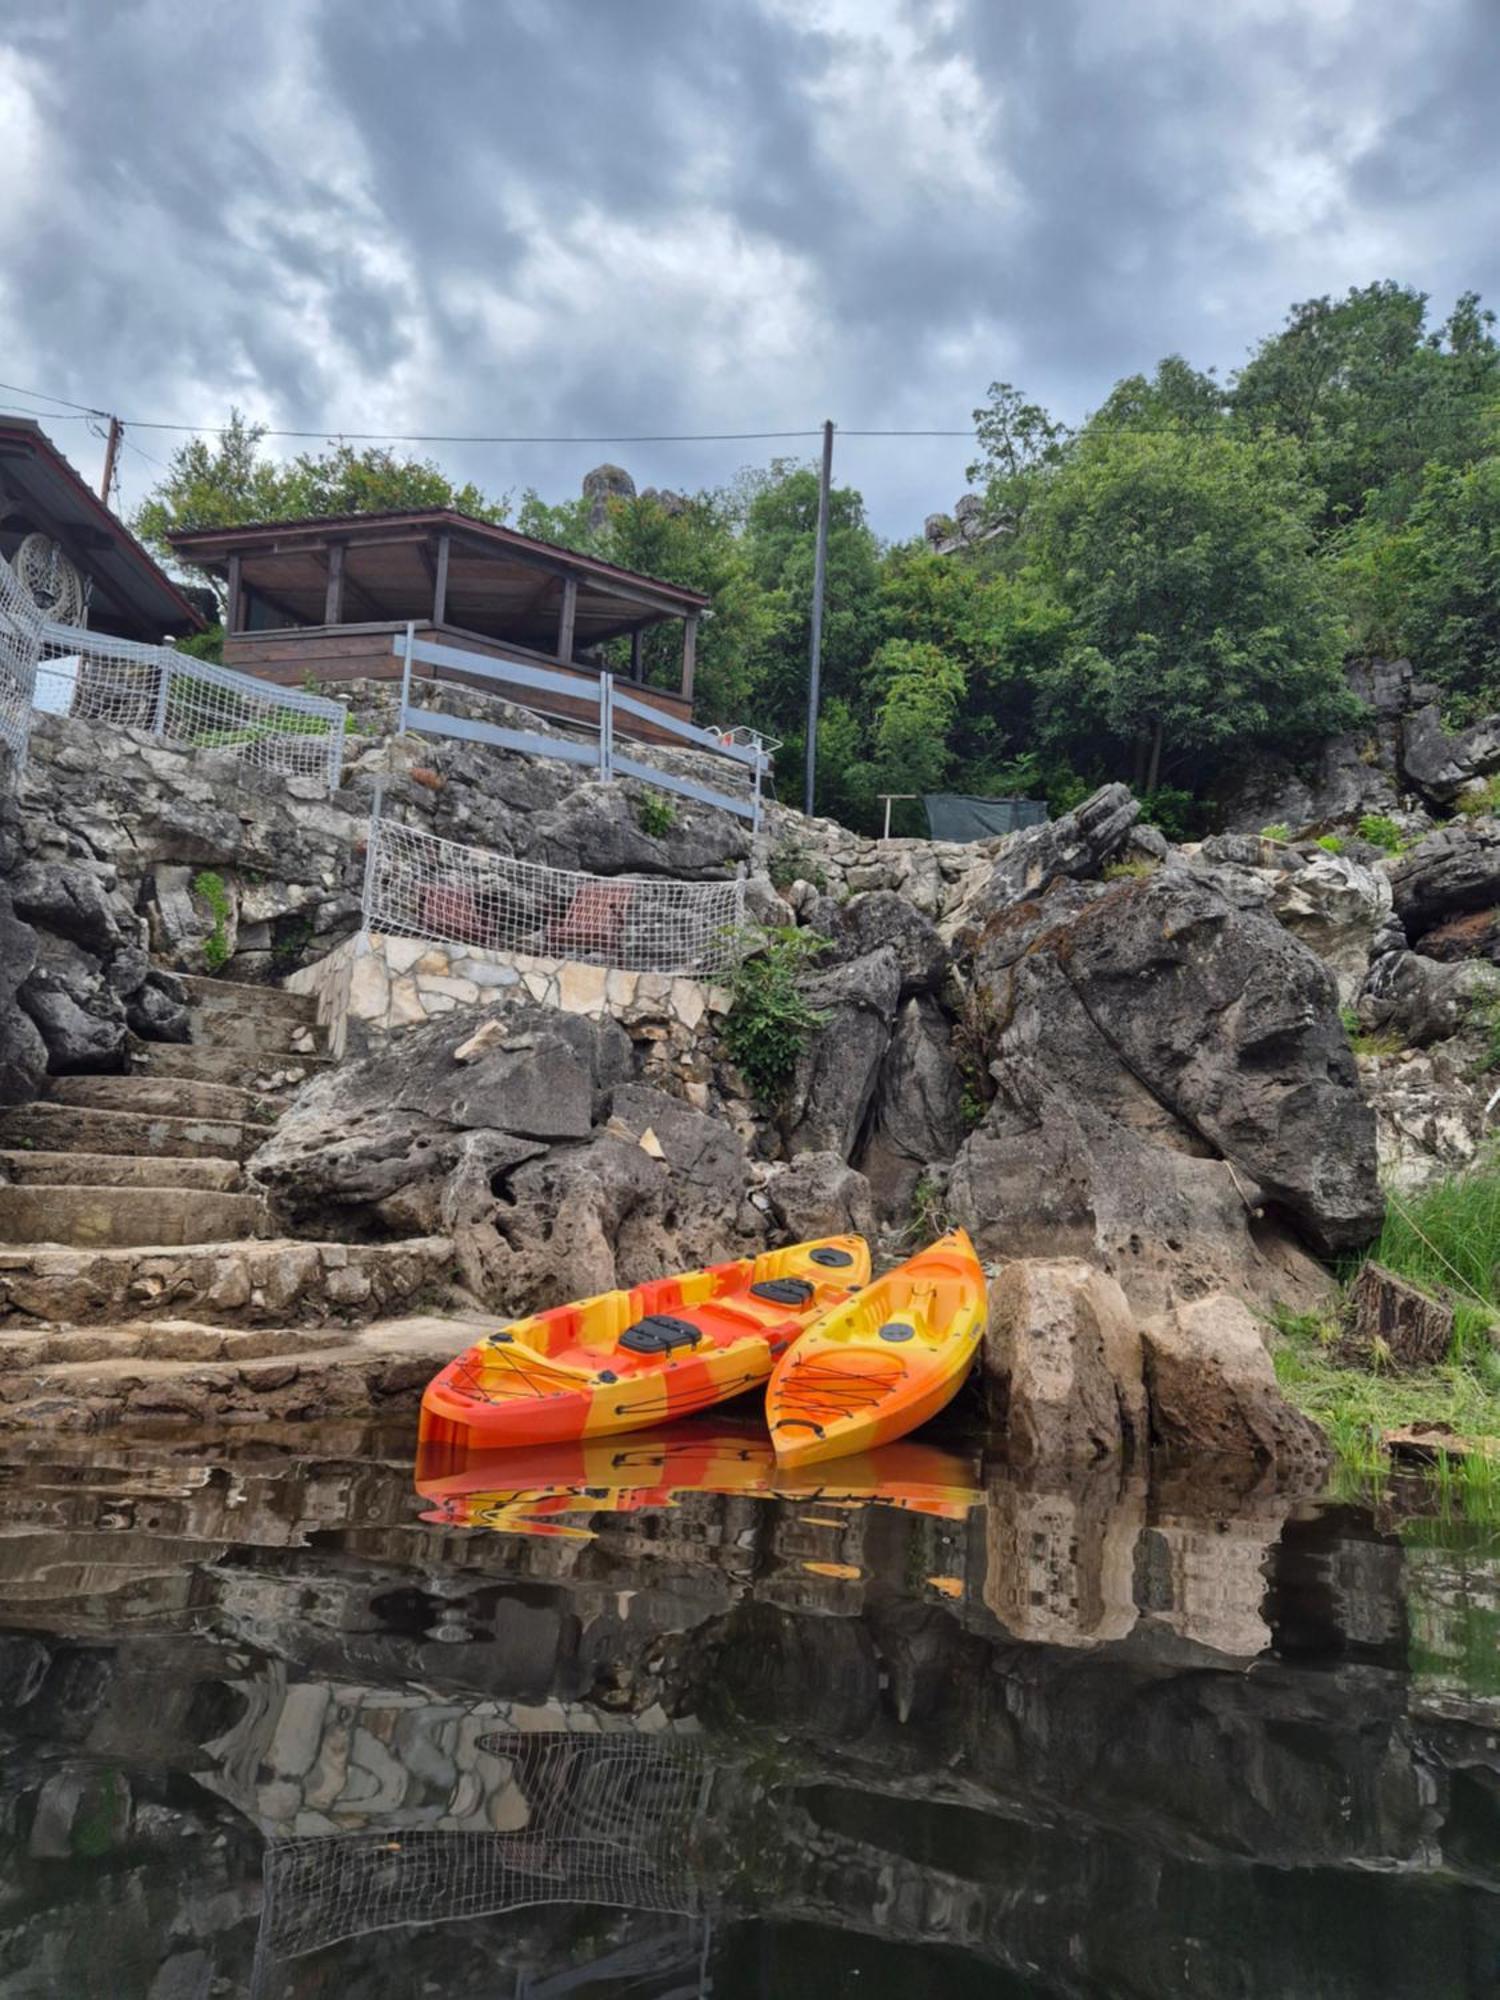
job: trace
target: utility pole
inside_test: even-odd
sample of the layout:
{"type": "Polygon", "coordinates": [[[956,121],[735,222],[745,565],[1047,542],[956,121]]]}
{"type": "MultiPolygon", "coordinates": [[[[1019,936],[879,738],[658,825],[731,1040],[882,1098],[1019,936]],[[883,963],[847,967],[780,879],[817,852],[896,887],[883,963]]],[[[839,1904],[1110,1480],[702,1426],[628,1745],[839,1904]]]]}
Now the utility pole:
{"type": "Polygon", "coordinates": [[[123,428],[119,419],[110,415],[100,493],[101,499],[108,505],[123,428]]]}
{"type": "Polygon", "coordinates": [[[820,475],[810,642],[810,669],[804,798],[804,811],[809,817],[813,814],[817,755],[817,734],[820,691],[822,629],[824,605],[834,424],[828,419],[824,423],[820,475]]]}

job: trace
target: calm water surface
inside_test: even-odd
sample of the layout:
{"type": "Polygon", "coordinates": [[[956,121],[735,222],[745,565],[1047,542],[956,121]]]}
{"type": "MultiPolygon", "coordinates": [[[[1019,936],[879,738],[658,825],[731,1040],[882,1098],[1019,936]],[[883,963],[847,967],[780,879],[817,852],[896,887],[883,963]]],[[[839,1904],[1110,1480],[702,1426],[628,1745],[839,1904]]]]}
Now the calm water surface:
{"type": "Polygon", "coordinates": [[[1500,1995],[1500,1549],[1492,1534],[1291,1494],[1118,1476],[1037,1485],[967,1445],[903,1447],[780,1485],[754,1430],[719,1424],[582,1452],[412,1464],[409,1437],[354,1428],[0,1442],[0,1995],[206,2000],[208,1996],[631,2000],[1085,1996],[1278,2000],[1500,1995]]]}

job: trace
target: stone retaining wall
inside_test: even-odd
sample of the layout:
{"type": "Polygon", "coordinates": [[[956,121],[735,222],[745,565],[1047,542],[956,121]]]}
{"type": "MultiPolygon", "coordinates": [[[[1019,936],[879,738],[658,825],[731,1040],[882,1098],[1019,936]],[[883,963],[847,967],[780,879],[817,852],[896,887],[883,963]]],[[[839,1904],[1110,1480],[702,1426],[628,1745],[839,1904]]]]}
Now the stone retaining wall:
{"type": "Polygon", "coordinates": [[[607,1015],[627,1026],[657,1022],[694,1031],[706,1015],[727,1012],[728,994],[721,988],[697,979],[649,972],[630,972],[568,960],[542,958],[371,932],[355,935],[323,959],[286,979],[285,990],[317,996],[319,1023],[327,1030],[329,1053],[343,1055],[353,1023],[357,1047],[462,1007],[496,1006],[512,994],[594,1019],[607,1015]]]}

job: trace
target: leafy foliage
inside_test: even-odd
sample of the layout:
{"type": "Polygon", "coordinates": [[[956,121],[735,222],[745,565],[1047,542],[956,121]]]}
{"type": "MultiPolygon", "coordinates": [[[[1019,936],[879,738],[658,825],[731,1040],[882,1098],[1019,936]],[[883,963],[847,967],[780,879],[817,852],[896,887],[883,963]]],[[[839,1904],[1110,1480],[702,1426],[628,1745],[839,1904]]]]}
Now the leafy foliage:
{"type": "Polygon", "coordinates": [[[640,829],[650,837],[660,839],[670,833],[678,824],[678,812],[675,803],[667,794],[650,788],[634,801],[633,810],[636,822],[640,829]]]}
{"type": "Polygon", "coordinates": [[[751,931],[747,938],[747,950],[730,979],[730,1007],[724,1022],[723,1039],[729,1055],[759,1099],[772,1103],[786,1089],[811,1032],[823,1023],[824,1017],[809,1005],[799,983],[807,963],[825,949],[826,939],[793,926],[751,931]]]}
{"type": "Polygon", "coordinates": [[[1361,817],[1357,826],[1358,835],[1363,840],[1392,854],[1399,853],[1404,845],[1404,838],[1400,828],[1394,820],[1385,815],[1367,814],[1361,817]]]}

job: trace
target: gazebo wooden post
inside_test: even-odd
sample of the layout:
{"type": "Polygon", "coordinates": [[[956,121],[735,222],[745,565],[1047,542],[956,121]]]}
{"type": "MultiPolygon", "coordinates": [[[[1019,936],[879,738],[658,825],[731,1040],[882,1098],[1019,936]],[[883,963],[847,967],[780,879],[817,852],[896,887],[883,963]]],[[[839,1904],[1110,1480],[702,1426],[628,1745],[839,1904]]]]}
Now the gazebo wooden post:
{"type": "Polygon", "coordinates": [[[227,634],[234,634],[242,630],[242,605],[241,556],[233,554],[228,558],[226,587],[227,593],[225,628],[227,634]]]}
{"type": "Polygon", "coordinates": [[[434,587],[432,621],[435,628],[441,628],[445,621],[451,538],[447,531],[439,534],[434,587]]]}
{"type": "Polygon", "coordinates": [[[570,664],[573,659],[574,633],[577,593],[577,580],[569,574],[564,580],[558,627],[557,646],[558,657],[563,664],[570,664]]]}
{"type": "Polygon", "coordinates": [[[698,618],[690,615],[684,622],[680,691],[685,698],[692,700],[694,688],[698,618]]]}
{"type": "Polygon", "coordinates": [[[643,630],[638,626],[632,630],[630,637],[630,663],[629,674],[632,681],[639,684],[643,679],[643,630]]]}
{"type": "Polygon", "coordinates": [[[328,571],[324,610],[324,625],[335,626],[342,622],[345,546],[339,542],[333,542],[328,549],[328,571]]]}

